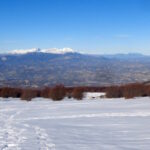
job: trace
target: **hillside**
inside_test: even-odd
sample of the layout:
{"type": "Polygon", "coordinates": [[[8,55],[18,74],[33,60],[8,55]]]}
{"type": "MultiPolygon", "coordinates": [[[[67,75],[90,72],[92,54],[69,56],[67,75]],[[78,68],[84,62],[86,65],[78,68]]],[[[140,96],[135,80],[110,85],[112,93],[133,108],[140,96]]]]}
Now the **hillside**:
{"type": "Polygon", "coordinates": [[[51,53],[39,52],[35,51],[37,52],[33,52],[21,54],[0,54],[0,86],[7,86],[5,85],[14,86],[26,86],[35,87],[52,86],[56,84],[63,84],[66,86],[81,86],[79,85],[88,86],[102,86],[106,85],[119,84],[133,82],[142,82],[150,80],[150,57],[138,54],[131,54],[105,55],[90,55],[73,52],[66,52],[62,54],[58,53],[51,53]]]}

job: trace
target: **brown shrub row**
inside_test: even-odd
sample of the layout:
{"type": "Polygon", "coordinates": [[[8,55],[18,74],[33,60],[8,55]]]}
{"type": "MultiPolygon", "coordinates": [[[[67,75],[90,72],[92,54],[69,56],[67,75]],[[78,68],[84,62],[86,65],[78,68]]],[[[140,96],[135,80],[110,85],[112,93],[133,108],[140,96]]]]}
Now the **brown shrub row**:
{"type": "Polygon", "coordinates": [[[29,101],[32,99],[36,97],[50,98],[56,101],[62,100],[64,97],[73,98],[80,100],[83,98],[83,93],[86,92],[106,92],[106,97],[111,98],[119,98],[121,97],[130,98],[142,96],[150,96],[150,85],[146,85],[138,83],[134,83],[136,84],[129,84],[120,86],[102,87],[65,87],[62,85],[58,85],[54,87],[51,88],[47,87],[43,89],[34,89],[30,88],[28,89],[16,88],[6,87],[0,88],[0,97],[9,98],[7,97],[20,98],[23,100],[27,100],[29,101]]]}
{"type": "Polygon", "coordinates": [[[139,83],[135,83],[133,84],[129,84],[120,86],[116,86],[108,87],[106,90],[106,97],[111,98],[117,98],[124,97],[128,99],[130,98],[139,97],[150,96],[150,85],[146,85],[139,83]]]}
{"type": "Polygon", "coordinates": [[[6,87],[0,88],[0,97],[6,98],[10,97],[15,98],[22,98],[20,99],[30,101],[32,99],[37,97],[50,98],[56,101],[62,100],[66,96],[70,98],[72,97],[76,99],[82,99],[83,97],[83,92],[86,90],[82,87],[67,88],[62,85],[58,85],[52,88],[47,87],[43,89],[30,89],[32,88],[27,89],[17,88],[6,87]]]}

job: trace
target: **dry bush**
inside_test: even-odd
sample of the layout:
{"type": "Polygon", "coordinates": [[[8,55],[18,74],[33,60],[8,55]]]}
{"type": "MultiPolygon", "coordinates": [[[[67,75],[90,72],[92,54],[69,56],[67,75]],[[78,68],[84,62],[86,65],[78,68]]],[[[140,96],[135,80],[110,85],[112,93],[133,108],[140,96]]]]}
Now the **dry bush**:
{"type": "Polygon", "coordinates": [[[50,92],[51,89],[48,87],[47,87],[42,90],[41,91],[41,95],[40,96],[44,98],[49,98],[50,92]]]}
{"type": "Polygon", "coordinates": [[[32,99],[40,96],[40,91],[38,90],[28,89],[24,89],[22,92],[21,99],[24,100],[30,101],[32,99]]]}
{"type": "Polygon", "coordinates": [[[13,88],[15,89],[12,89],[11,94],[10,93],[11,97],[17,98],[20,98],[22,93],[22,89],[17,88],[13,88]]]}
{"type": "Polygon", "coordinates": [[[7,97],[19,98],[21,96],[22,90],[18,88],[17,88],[3,87],[5,88],[1,88],[0,93],[0,97],[9,98],[7,97]]]}
{"type": "Polygon", "coordinates": [[[145,88],[146,93],[145,96],[150,96],[150,85],[146,85],[145,88]]]}
{"type": "Polygon", "coordinates": [[[0,87],[0,97],[3,97],[1,95],[1,91],[2,89],[0,87]]]}
{"type": "Polygon", "coordinates": [[[84,89],[81,87],[77,87],[73,89],[72,96],[74,98],[80,100],[83,98],[84,89]]]}
{"type": "Polygon", "coordinates": [[[11,94],[10,90],[11,92],[11,88],[7,87],[5,87],[1,89],[1,94],[0,92],[1,97],[6,98],[10,97],[10,92],[11,94]]]}
{"type": "Polygon", "coordinates": [[[129,84],[124,86],[123,95],[125,98],[129,99],[130,98],[139,97],[142,96],[140,97],[147,96],[146,86],[142,84],[136,83],[134,84],[129,84]]]}
{"type": "Polygon", "coordinates": [[[49,95],[50,98],[57,101],[62,100],[66,95],[66,90],[64,86],[62,85],[58,85],[52,88],[51,89],[49,95]]]}
{"type": "Polygon", "coordinates": [[[111,98],[118,98],[123,97],[123,88],[118,86],[113,86],[108,88],[107,87],[106,93],[106,97],[111,98]]]}
{"type": "Polygon", "coordinates": [[[148,86],[143,85],[145,84],[135,83],[133,84],[129,84],[121,86],[115,86],[107,88],[106,93],[106,97],[111,98],[116,98],[125,97],[127,99],[137,97],[149,96],[150,94],[150,87],[148,86]]]}

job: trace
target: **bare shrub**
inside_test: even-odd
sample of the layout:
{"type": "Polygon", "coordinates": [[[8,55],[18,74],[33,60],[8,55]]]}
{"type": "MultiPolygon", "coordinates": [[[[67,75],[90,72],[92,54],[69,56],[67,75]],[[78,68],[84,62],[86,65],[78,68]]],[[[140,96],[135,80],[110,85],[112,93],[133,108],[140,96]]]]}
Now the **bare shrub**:
{"type": "Polygon", "coordinates": [[[114,86],[107,88],[106,93],[106,97],[111,98],[116,98],[125,97],[127,99],[141,96],[141,97],[150,95],[150,87],[148,86],[143,85],[145,84],[135,83],[133,84],[129,84],[121,86],[114,86]]]}
{"type": "Polygon", "coordinates": [[[21,96],[22,90],[18,88],[17,88],[3,87],[5,88],[1,88],[0,92],[0,96],[6,98],[11,97],[15,98],[19,98],[21,96]]]}
{"type": "Polygon", "coordinates": [[[0,88],[0,97],[2,97],[1,94],[2,88],[0,88]]]}
{"type": "Polygon", "coordinates": [[[52,90],[48,87],[45,88],[41,90],[41,95],[40,96],[44,98],[49,98],[50,96],[50,90],[52,90]]]}
{"type": "Polygon", "coordinates": [[[146,85],[145,88],[146,94],[143,96],[150,96],[150,85],[146,85]]]}
{"type": "Polygon", "coordinates": [[[77,87],[73,89],[72,96],[74,98],[80,100],[83,98],[83,93],[84,91],[82,87],[77,87]]]}
{"type": "Polygon", "coordinates": [[[10,97],[11,92],[11,88],[7,87],[5,87],[1,89],[1,97],[6,98],[10,97]]]}
{"type": "Polygon", "coordinates": [[[64,86],[62,85],[58,85],[52,88],[51,89],[49,93],[49,97],[54,100],[58,101],[63,99],[66,95],[66,90],[64,86]]]}
{"type": "Polygon", "coordinates": [[[106,93],[106,97],[111,98],[118,98],[123,97],[123,88],[118,86],[113,86],[108,88],[107,87],[106,93]]]}
{"type": "Polygon", "coordinates": [[[5,87],[3,88],[2,88],[0,93],[1,97],[6,98],[8,98],[10,95],[10,88],[6,87],[5,87]]]}
{"type": "Polygon", "coordinates": [[[124,86],[124,89],[123,94],[126,99],[137,97],[142,96],[140,97],[144,96],[148,95],[147,94],[145,86],[142,84],[137,83],[133,84],[129,84],[124,86]]]}
{"type": "Polygon", "coordinates": [[[40,94],[38,90],[28,89],[24,89],[22,92],[21,99],[24,100],[30,101],[32,99],[40,96],[40,94]]]}

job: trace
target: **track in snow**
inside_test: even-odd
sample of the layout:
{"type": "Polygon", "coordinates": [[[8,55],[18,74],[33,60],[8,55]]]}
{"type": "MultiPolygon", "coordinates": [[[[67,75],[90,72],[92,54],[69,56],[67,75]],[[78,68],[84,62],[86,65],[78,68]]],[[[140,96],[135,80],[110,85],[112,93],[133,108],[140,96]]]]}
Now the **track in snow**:
{"type": "Polygon", "coordinates": [[[14,118],[19,114],[21,113],[19,112],[17,112],[12,115],[8,116],[9,115],[3,115],[2,114],[1,119],[3,122],[3,126],[0,133],[1,135],[1,141],[3,142],[0,142],[0,149],[3,150],[21,150],[20,144],[24,142],[24,137],[22,137],[22,133],[24,132],[24,129],[18,129],[13,125],[18,123],[14,121],[14,118]]]}
{"type": "Polygon", "coordinates": [[[45,130],[37,126],[31,126],[27,124],[20,122],[19,123],[16,119],[17,115],[21,114],[21,112],[19,110],[17,113],[9,111],[9,108],[7,112],[15,114],[7,115],[3,114],[1,110],[0,115],[0,122],[2,126],[1,125],[0,134],[0,150],[27,150],[31,149],[32,150],[32,144],[34,145],[35,144],[37,149],[40,150],[55,150],[55,144],[53,144],[49,138],[49,137],[45,130]],[[30,141],[31,145],[31,146],[27,146],[26,144],[29,144],[30,141]],[[28,132],[29,131],[31,132],[28,132]],[[23,147],[25,148],[22,148],[23,147]]]}
{"type": "Polygon", "coordinates": [[[53,144],[50,140],[48,135],[45,130],[37,126],[34,127],[35,131],[35,132],[37,136],[38,141],[40,145],[40,150],[55,150],[55,144],[53,144]]]}

